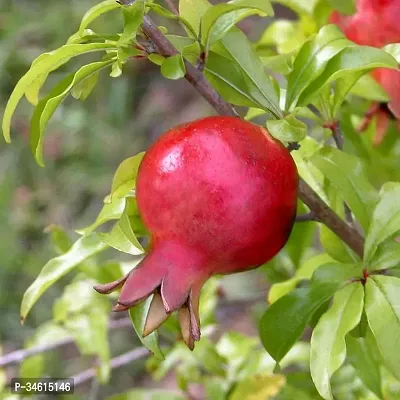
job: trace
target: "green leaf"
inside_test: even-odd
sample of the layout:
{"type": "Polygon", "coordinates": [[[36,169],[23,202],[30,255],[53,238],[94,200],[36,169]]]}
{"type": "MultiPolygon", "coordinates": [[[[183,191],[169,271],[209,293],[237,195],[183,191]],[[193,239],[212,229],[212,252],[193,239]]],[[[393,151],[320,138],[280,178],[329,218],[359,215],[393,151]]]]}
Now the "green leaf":
{"type": "MultiPolygon", "coordinates": [[[[11,142],[10,133],[10,126],[12,116],[20,100],[29,89],[35,81],[39,79],[40,83],[44,82],[43,77],[48,75],[52,71],[58,68],[67,62],[73,57],[83,54],[96,51],[102,51],[115,49],[115,45],[106,43],[91,43],[89,44],[73,44],[63,46],[52,52],[43,54],[36,59],[29,70],[17,83],[8,101],[4,112],[2,126],[4,136],[7,142],[11,142]]],[[[34,93],[30,92],[30,97],[36,101],[40,87],[36,84],[34,93]]]]}
{"type": "Polygon", "coordinates": [[[399,64],[400,62],[400,43],[391,43],[393,44],[389,44],[383,47],[384,50],[390,54],[396,59],[399,64]]]}
{"type": "Polygon", "coordinates": [[[380,199],[373,212],[371,223],[366,239],[365,244],[364,261],[369,264],[378,247],[378,245],[393,235],[400,230],[400,184],[383,194],[380,199]]]}
{"type": "MultiPolygon", "coordinates": [[[[258,90],[251,82],[247,81],[239,65],[234,62],[230,59],[222,56],[214,52],[209,52],[204,71],[206,78],[211,84],[225,100],[235,105],[259,108],[263,108],[263,105],[256,100],[251,94],[258,90]]],[[[263,109],[262,113],[266,113],[263,109]]]]}
{"type": "Polygon", "coordinates": [[[145,12],[145,3],[141,0],[137,0],[134,4],[122,8],[125,23],[124,25],[124,29],[120,38],[117,43],[117,46],[126,46],[131,44],[135,40],[137,32],[139,28],[143,21],[143,17],[145,12]]]}
{"type": "Polygon", "coordinates": [[[205,46],[206,52],[213,43],[220,39],[238,22],[244,18],[251,15],[256,14],[263,16],[274,16],[273,8],[268,0],[233,0],[228,3],[215,5],[207,10],[203,16],[201,23],[202,42],[205,46]]]}
{"type": "Polygon", "coordinates": [[[136,217],[137,208],[135,198],[127,198],[125,208],[119,220],[110,233],[104,234],[100,233],[99,235],[102,240],[110,246],[124,252],[134,255],[144,254],[144,250],[136,236],[133,225],[135,221],[131,217],[132,213],[136,217]]]}
{"type": "Polygon", "coordinates": [[[77,240],[68,252],[58,257],[52,259],[45,265],[36,279],[27,290],[24,295],[22,300],[20,313],[21,315],[21,321],[24,321],[33,306],[44,292],[53,284],[88,258],[93,256],[109,247],[101,242],[100,238],[95,234],[92,235],[83,237],[77,240]]]}
{"type": "Polygon", "coordinates": [[[85,30],[88,26],[91,23],[100,16],[108,12],[121,7],[115,0],[105,0],[89,9],[82,18],[80,26],[79,31],[80,36],[83,36],[85,30]]]}
{"type": "Polygon", "coordinates": [[[263,345],[269,354],[278,362],[284,357],[301,335],[313,314],[327,301],[331,298],[334,293],[351,277],[355,274],[357,267],[351,266],[344,264],[326,264],[317,269],[314,273],[310,287],[299,288],[280,298],[269,307],[261,319],[259,328],[260,336],[263,345]]]}
{"type": "Polygon", "coordinates": [[[285,110],[289,111],[293,110],[296,106],[299,99],[303,91],[309,86],[311,82],[321,74],[329,61],[342,50],[352,44],[335,25],[328,25],[321,28],[315,38],[305,43],[301,48],[295,59],[292,72],[288,76],[286,104],[285,110]]]}
{"type": "Polygon", "coordinates": [[[279,375],[265,374],[263,375],[258,375],[246,379],[241,381],[235,385],[233,390],[228,399],[231,400],[255,399],[259,399],[268,400],[273,399],[281,390],[285,384],[286,380],[284,375],[279,375]]]}
{"type": "Polygon", "coordinates": [[[227,362],[217,351],[214,344],[210,341],[205,338],[197,343],[193,351],[193,355],[199,362],[206,371],[215,376],[220,376],[225,377],[226,375],[227,362]]]}
{"type": "Polygon", "coordinates": [[[124,198],[117,198],[111,203],[105,203],[94,223],[87,227],[75,231],[82,235],[87,235],[94,231],[98,227],[107,222],[112,220],[119,219],[124,211],[126,202],[124,198]]]}
{"type": "Polygon", "coordinates": [[[342,50],[330,59],[323,71],[302,93],[298,100],[298,104],[302,105],[306,105],[310,103],[315,95],[327,84],[339,79],[335,88],[335,93],[332,106],[333,111],[332,114],[334,118],[338,112],[343,101],[348,92],[354,84],[362,75],[371,70],[380,67],[393,68],[397,68],[397,63],[395,59],[383,50],[372,47],[362,46],[350,46],[342,50]]]}
{"type": "Polygon", "coordinates": [[[161,390],[147,389],[135,389],[124,393],[111,396],[106,398],[106,400],[185,400],[185,397],[183,395],[176,393],[176,391],[161,390]]]}
{"type": "Polygon", "coordinates": [[[165,60],[166,59],[165,57],[155,53],[153,53],[148,55],[148,60],[152,62],[157,65],[161,66],[165,60]]]}
{"type": "Polygon", "coordinates": [[[152,352],[157,359],[163,360],[164,356],[159,346],[158,341],[158,335],[157,330],[147,336],[143,338],[143,332],[148,312],[150,308],[151,303],[153,296],[151,296],[139,304],[129,309],[129,313],[132,323],[137,335],[143,344],[148,350],[152,352]]]}
{"type": "Polygon", "coordinates": [[[399,347],[400,339],[400,279],[395,277],[381,276],[375,276],[367,279],[365,287],[366,293],[365,307],[369,325],[374,336],[381,354],[383,363],[397,379],[400,379],[400,351],[399,347]]]}
{"type": "Polygon", "coordinates": [[[335,294],[332,307],[321,317],[313,332],[311,340],[311,348],[310,365],[311,375],[319,393],[325,399],[333,400],[331,389],[330,380],[332,376],[339,368],[343,363],[346,357],[346,350],[345,337],[359,322],[362,314],[364,293],[362,284],[358,282],[348,285],[335,294]]]}
{"type": "Polygon", "coordinates": [[[348,334],[346,338],[347,355],[347,359],[349,362],[355,369],[356,373],[360,378],[368,389],[372,391],[379,398],[383,398],[381,384],[382,379],[380,369],[380,356],[375,339],[369,328],[364,337],[356,338],[348,334]]]}
{"type": "Polygon", "coordinates": [[[78,99],[82,101],[86,100],[96,86],[98,82],[99,78],[99,72],[95,72],[86,79],[78,84],[74,87],[73,87],[71,91],[71,95],[76,99],[78,99]]]}
{"type": "Polygon", "coordinates": [[[181,54],[176,54],[176,55],[169,57],[165,59],[161,66],[161,72],[163,76],[169,79],[176,80],[184,77],[186,73],[186,70],[183,58],[181,54]]]}
{"type": "Polygon", "coordinates": [[[162,16],[168,18],[176,20],[182,23],[182,24],[185,28],[185,29],[191,37],[196,38],[197,34],[193,27],[191,25],[187,20],[163,7],[158,4],[154,3],[147,3],[146,5],[153,11],[162,16]]]}
{"type": "Polygon", "coordinates": [[[265,72],[264,67],[260,59],[253,49],[251,44],[245,35],[240,30],[232,30],[219,43],[214,46],[212,50],[233,61],[240,67],[245,81],[250,93],[251,97],[259,107],[268,111],[276,118],[283,116],[279,106],[279,101],[278,94],[272,81],[265,72]]]}
{"type": "Polygon", "coordinates": [[[305,138],[307,134],[307,126],[303,121],[299,121],[292,113],[283,119],[275,120],[267,120],[267,128],[271,135],[280,140],[284,142],[297,142],[305,138]]]}
{"type": "Polygon", "coordinates": [[[138,172],[139,166],[146,152],[142,152],[133,156],[122,161],[117,170],[115,174],[113,179],[110,197],[111,202],[117,198],[123,198],[127,196],[129,192],[135,188],[136,180],[138,172]]]}
{"type": "Polygon", "coordinates": [[[376,190],[368,180],[360,160],[356,157],[345,153],[332,147],[324,147],[311,158],[311,162],[322,172],[336,190],[338,195],[343,199],[357,218],[364,230],[368,230],[373,208],[375,206],[378,196],[376,190]]]}
{"type": "Polygon", "coordinates": [[[400,243],[394,240],[390,240],[379,245],[370,262],[369,263],[370,267],[368,268],[370,271],[379,270],[385,269],[396,268],[400,267],[400,243]]]}
{"type": "Polygon", "coordinates": [[[289,8],[290,8],[297,13],[301,15],[307,14],[312,15],[314,11],[315,8],[319,2],[318,0],[274,0],[275,3],[279,3],[284,5],[289,8]]]}
{"type": "Polygon", "coordinates": [[[31,149],[39,165],[44,166],[43,153],[43,141],[45,130],[49,121],[54,114],[57,108],[68,95],[71,89],[84,82],[99,71],[111,65],[112,60],[97,62],[83,66],[75,73],[69,75],[54,87],[48,96],[41,100],[35,109],[31,119],[30,134],[30,143],[31,149]]]}
{"type": "Polygon", "coordinates": [[[200,30],[200,25],[201,19],[206,12],[212,5],[206,0],[179,0],[179,15],[187,21],[191,26],[194,30],[198,37],[200,30]]]}
{"type": "Polygon", "coordinates": [[[389,97],[383,88],[371,75],[367,74],[360,77],[356,82],[350,89],[350,94],[364,98],[368,100],[383,102],[388,102],[390,98],[389,97]]]}
{"type": "Polygon", "coordinates": [[[327,254],[320,254],[313,257],[304,262],[296,272],[293,278],[285,281],[274,284],[271,288],[268,294],[268,300],[271,305],[273,303],[291,291],[295,288],[297,284],[303,280],[310,279],[316,269],[322,265],[335,261],[327,254]]]}

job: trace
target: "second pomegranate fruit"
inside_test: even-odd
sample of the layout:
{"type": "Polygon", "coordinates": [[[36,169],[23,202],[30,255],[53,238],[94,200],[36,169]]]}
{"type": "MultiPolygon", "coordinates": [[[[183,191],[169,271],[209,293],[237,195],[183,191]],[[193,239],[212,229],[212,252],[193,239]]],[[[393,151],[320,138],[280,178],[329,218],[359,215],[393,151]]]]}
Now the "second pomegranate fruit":
{"type": "Polygon", "coordinates": [[[295,219],[297,200],[298,176],[295,164],[290,154],[283,144],[271,136],[264,128],[234,117],[209,117],[175,127],[160,137],[149,149],[142,160],[137,177],[136,191],[138,206],[143,221],[150,233],[150,251],[137,267],[120,280],[96,287],[97,292],[108,293],[122,287],[115,311],[126,310],[154,294],[143,333],[147,335],[159,327],[168,317],[171,312],[178,310],[183,339],[190,349],[200,337],[200,326],[198,313],[200,290],[207,279],[214,274],[224,274],[244,271],[258,266],[270,260],[285,244],[289,236],[295,219]]]}

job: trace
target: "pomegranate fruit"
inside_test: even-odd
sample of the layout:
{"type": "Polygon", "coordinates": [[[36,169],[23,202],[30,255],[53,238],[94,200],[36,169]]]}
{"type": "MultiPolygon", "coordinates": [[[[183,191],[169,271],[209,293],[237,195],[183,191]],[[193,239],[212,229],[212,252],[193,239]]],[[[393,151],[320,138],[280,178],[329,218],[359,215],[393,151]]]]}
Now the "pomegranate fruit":
{"type": "Polygon", "coordinates": [[[108,293],[122,287],[115,311],[126,310],[153,294],[143,334],[147,335],[156,329],[166,320],[170,313],[177,310],[183,339],[189,348],[193,349],[195,341],[200,339],[200,326],[198,313],[200,290],[207,279],[213,274],[225,274],[243,271],[259,266],[272,258],[285,244],[290,234],[296,214],[298,179],[297,169],[289,151],[263,128],[237,118],[217,116],[202,119],[177,126],[163,135],[149,148],[140,165],[137,178],[136,191],[138,206],[143,221],[150,233],[150,244],[148,253],[138,266],[120,280],[94,287],[99,293],[108,293]]]}
{"type": "MultiPolygon", "coordinates": [[[[400,42],[400,0],[357,0],[357,13],[352,16],[343,15],[336,11],[331,14],[330,21],[340,27],[348,39],[360,45],[366,45],[380,48],[388,44],[400,42]]],[[[377,117],[377,129],[373,144],[377,145],[381,143],[387,130],[391,118],[396,118],[398,127],[400,132],[400,71],[386,68],[378,68],[373,71],[372,75],[375,79],[386,91],[390,99],[388,104],[389,108],[385,107],[377,107],[374,104],[369,112],[369,114],[377,117]]],[[[364,128],[369,124],[363,124],[364,128]]]]}

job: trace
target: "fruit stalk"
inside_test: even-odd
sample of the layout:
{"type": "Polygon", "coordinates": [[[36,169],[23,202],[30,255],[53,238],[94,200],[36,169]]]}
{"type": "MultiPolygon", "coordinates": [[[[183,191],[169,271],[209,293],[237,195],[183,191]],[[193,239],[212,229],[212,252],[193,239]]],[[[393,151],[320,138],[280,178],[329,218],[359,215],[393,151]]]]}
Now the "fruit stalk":
{"type": "MultiPolygon", "coordinates": [[[[314,213],[319,222],[323,223],[339,237],[354,251],[361,257],[363,257],[364,239],[356,229],[348,224],[337,215],[318,195],[304,180],[300,179],[299,190],[299,197],[314,213]]],[[[195,88],[214,108],[220,115],[239,116],[232,105],[223,100],[219,94],[215,91],[205,78],[201,71],[198,70],[185,60],[186,72],[185,77],[195,88]]],[[[178,54],[177,50],[167,38],[163,34],[149,17],[145,15],[142,27],[142,29],[145,34],[155,45],[160,55],[167,57],[178,54]]]]}

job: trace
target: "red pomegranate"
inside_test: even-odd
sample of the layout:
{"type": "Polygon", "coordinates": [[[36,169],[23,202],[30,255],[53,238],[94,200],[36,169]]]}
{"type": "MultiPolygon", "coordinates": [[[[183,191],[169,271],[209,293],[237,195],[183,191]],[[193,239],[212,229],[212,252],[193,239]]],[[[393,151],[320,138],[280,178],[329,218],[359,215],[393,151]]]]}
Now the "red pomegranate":
{"type": "Polygon", "coordinates": [[[195,340],[200,339],[200,328],[198,312],[200,291],[204,283],[211,275],[239,272],[259,266],[272,258],[285,244],[290,234],[296,214],[298,176],[295,164],[289,152],[282,143],[272,137],[264,128],[234,117],[215,116],[202,119],[177,126],[163,135],[149,148],[139,167],[136,189],[138,206],[143,221],[150,233],[150,251],[139,265],[126,276],[115,282],[94,287],[101,293],[109,293],[118,288],[122,288],[115,311],[125,311],[154,293],[143,334],[147,335],[159,327],[171,312],[178,310],[183,340],[193,350],[195,340]]]}
{"type": "MultiPolygon", "coordinates": [[[[372,46],[380,48],[388,44],[400,42],[400,0],[357,0],[357,11],[355,15],[349,16],[343,15],[335,11],[330,17],[330,22],[336,24],[341,28],[348,39],[360,45],[372,46]]],[[[378,107],[374,105],[368,114],[374,114],[377,119],[377,131],[374,140],[374,144],[377,145],[381,143],[388,127],[390,118],[397,117],[397,125],[400,131],[400,71],[386,68],[380,68],[373,71],[372,75],[375,79],[385,90],[390,98],[389,107],[390,111],[385,107],[378,107]]]]}

